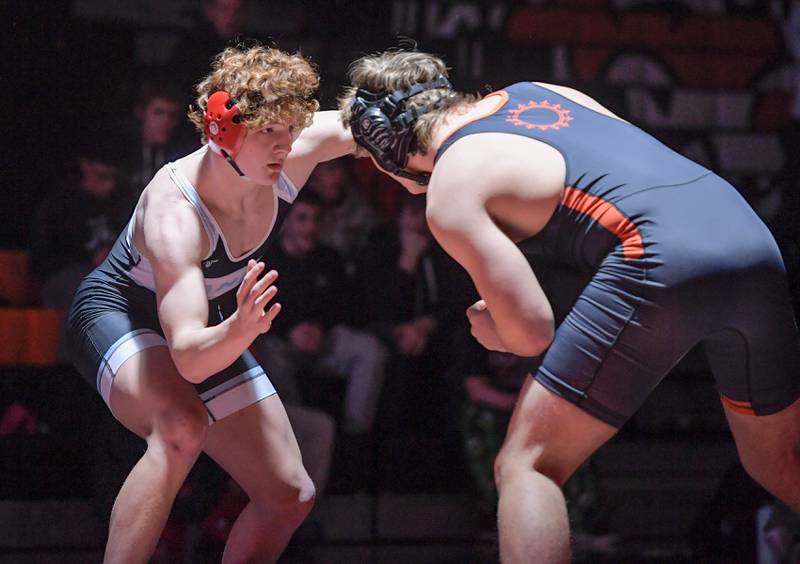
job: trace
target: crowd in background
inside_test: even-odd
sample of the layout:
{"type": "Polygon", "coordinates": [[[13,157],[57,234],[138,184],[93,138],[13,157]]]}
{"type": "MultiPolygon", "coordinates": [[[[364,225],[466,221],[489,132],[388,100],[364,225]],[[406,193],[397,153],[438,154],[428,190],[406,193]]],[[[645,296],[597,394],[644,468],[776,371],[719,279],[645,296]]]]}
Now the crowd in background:
{"type": "MultiPolygon", "coordinates": [[[[445,458],[470,480],[481,507],[489,517],[494,511],[492,464],[522,380],[538,362],[485,351],[471,338],[464,310],[478,297],[464,271],[439,248],[426,226],[423,196],[411,196],[373,169],[368,159],[345,158],[319,165],[287,215],[274,256],[264,258],[268,268],[278,270],[282,311],[271,331],[252,346],[287,407],[307,465],[320,490],[359,492],[383,486],[380,467],[391,448],[413,448],[398,437],[429,432],[436,438],[418,448],[441,448],[433,457],[445,458]]],[[[55,151],[26,153],[16,145],[8,156],[19,163],[6,181],[29,184],[36,193],[16,201],[29,209],[3,233],[6,246],[22,245],[30,251],[30,267],[39,287],[38,305],[66,309],[81,278],[101,262],[126,224],[141,191],[161,166],[199,147],[199,136],[189,128],[185,115],[194,82],[206,72],[210,58],[233,40],[247,35],[246,3],[238,0],[200,1],[196,25],[182,33],[163,66],[138,65],[126,40],[93,32],[54,29],[53,14],[70,10],[69,2],[51,6],[40,34],[53,34],[51,50],[32,65],[40,74],[31,77],[45,92],[19,92],[14,101],[31,127],[19,136],[55,151]],[[58,116],[55,139],[48,139],[48,125],[37,114],[58,116]],[[96,53],[78,38],[89,35],[104,44],[96,53]]],[[[785,162],[776,180],[779,204],[761,198],[753,202],[773,230],[785,257],[797,305],[800,297],[800,107],[782,130],[785,162]]],[[[210,539],[222,540],[242,498],[209,460],[199,462],[176,506],[178,516],[210,539]]],[[[97,415],[104,429],[91,467],[103,512],[107,511],[121,480],[143,447],[108,416],[97,415]]],[[[545,264],[533,265],[562,319],[585,281],[580,275],[545,264]]],[[[589,471],[578,473],[573,522],[590,524],[594,485],[589,471]]],[[[330,107],[338,85],[326,79],[329,69],[321,68],[324,101],[330,107]]],[[[300,27],[321,37],[332,32],[311,17],[300,27]]],[[[787,21],[800,26],[800,7],[794,9],[787,21]]],[[[341,19],[354,11],[351,6],[338,14],[341,19]]],[[[797,44],[786,46],[800,54],[797,44]]]]}

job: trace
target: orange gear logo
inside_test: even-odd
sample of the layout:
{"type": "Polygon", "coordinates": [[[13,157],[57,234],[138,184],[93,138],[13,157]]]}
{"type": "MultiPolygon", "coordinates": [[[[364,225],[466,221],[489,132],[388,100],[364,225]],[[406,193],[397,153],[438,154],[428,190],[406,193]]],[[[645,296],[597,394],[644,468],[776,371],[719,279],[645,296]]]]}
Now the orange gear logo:
{"type": "Polygon", "coordinates": [[[543,131],[551,129],[558,130],[563,127],[568,127],[574,118],[570,116],[570,110],[561,107],[560,104],[550,104],[548,101],[544,100],[540,102],[531,101],[527,104],[518,104],[517,108],[510,111],[506,121],[529,129],[538,129],[543,131]]]}

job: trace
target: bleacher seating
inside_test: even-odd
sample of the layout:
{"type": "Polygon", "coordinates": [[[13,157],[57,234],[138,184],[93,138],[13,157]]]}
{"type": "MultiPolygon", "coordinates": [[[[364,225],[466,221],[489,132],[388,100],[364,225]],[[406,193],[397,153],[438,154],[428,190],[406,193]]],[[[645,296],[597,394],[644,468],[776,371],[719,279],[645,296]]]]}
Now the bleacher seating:
{"type": "Polygon", "coordinates": [[[0,347],[0,366],[44,366],[56,364],[59,340],[63,318],[63,312],[59,310],[39,307],[35,304],[36,283],[28,268],[28,252],[23,250],[0,250],[0,305],[0,347]]]}

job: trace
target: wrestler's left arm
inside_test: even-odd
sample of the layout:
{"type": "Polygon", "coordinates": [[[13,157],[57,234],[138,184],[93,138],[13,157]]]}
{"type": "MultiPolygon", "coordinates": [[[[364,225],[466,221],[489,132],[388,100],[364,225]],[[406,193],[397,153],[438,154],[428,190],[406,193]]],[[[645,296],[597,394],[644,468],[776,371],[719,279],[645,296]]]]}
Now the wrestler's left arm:
{"type": "Polygon", "coordinates": [[[291,180],[298,186],[304,185],[316,165],[322,162],[353,153],[355,149],[355,144],[349,130],[342,125],[338,111],[321,111],[314,114],[313,122],[309,127],[302,130],[293,144],[292,149],[287,159],[284,170],[291,180]]]}

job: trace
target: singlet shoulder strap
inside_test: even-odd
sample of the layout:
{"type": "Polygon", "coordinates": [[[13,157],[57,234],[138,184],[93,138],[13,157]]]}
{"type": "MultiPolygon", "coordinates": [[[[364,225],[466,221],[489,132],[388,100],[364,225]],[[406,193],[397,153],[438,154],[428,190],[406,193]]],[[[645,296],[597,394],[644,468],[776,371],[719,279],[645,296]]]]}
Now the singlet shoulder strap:
{"type": "Polygon", "coordinates": [[[498,90],[485,96],[484,100],[491,97],[498,98],[496,104],[481,114],[476,115],[467,122],[458,128],[450,131],[440,145],[435,156],[434,162],[436,162],[449,147],[459,139],[476,131],[471,131],[471,126],[479,121],[495,114],[508,103],[509,95],[505,90],[498,90]]]}
{"type": "Polygon", "coordinates": [[[300,191],[288,176],[282,171],[275,185],[278,197],[288,203],[292,204],[300,191]]]}
{"type": "Polygon", "coordinates": [[[203,224],[208,236],[210,245],[208,257],[213,252],[216,247],[219,235],[217,227],[212,215],[200,198],[196,190],[189,180],[180,170],[174,162],[169,162],[165,166],[171,179],[181,191],[184,196],[196,210],[203,224]]]}

